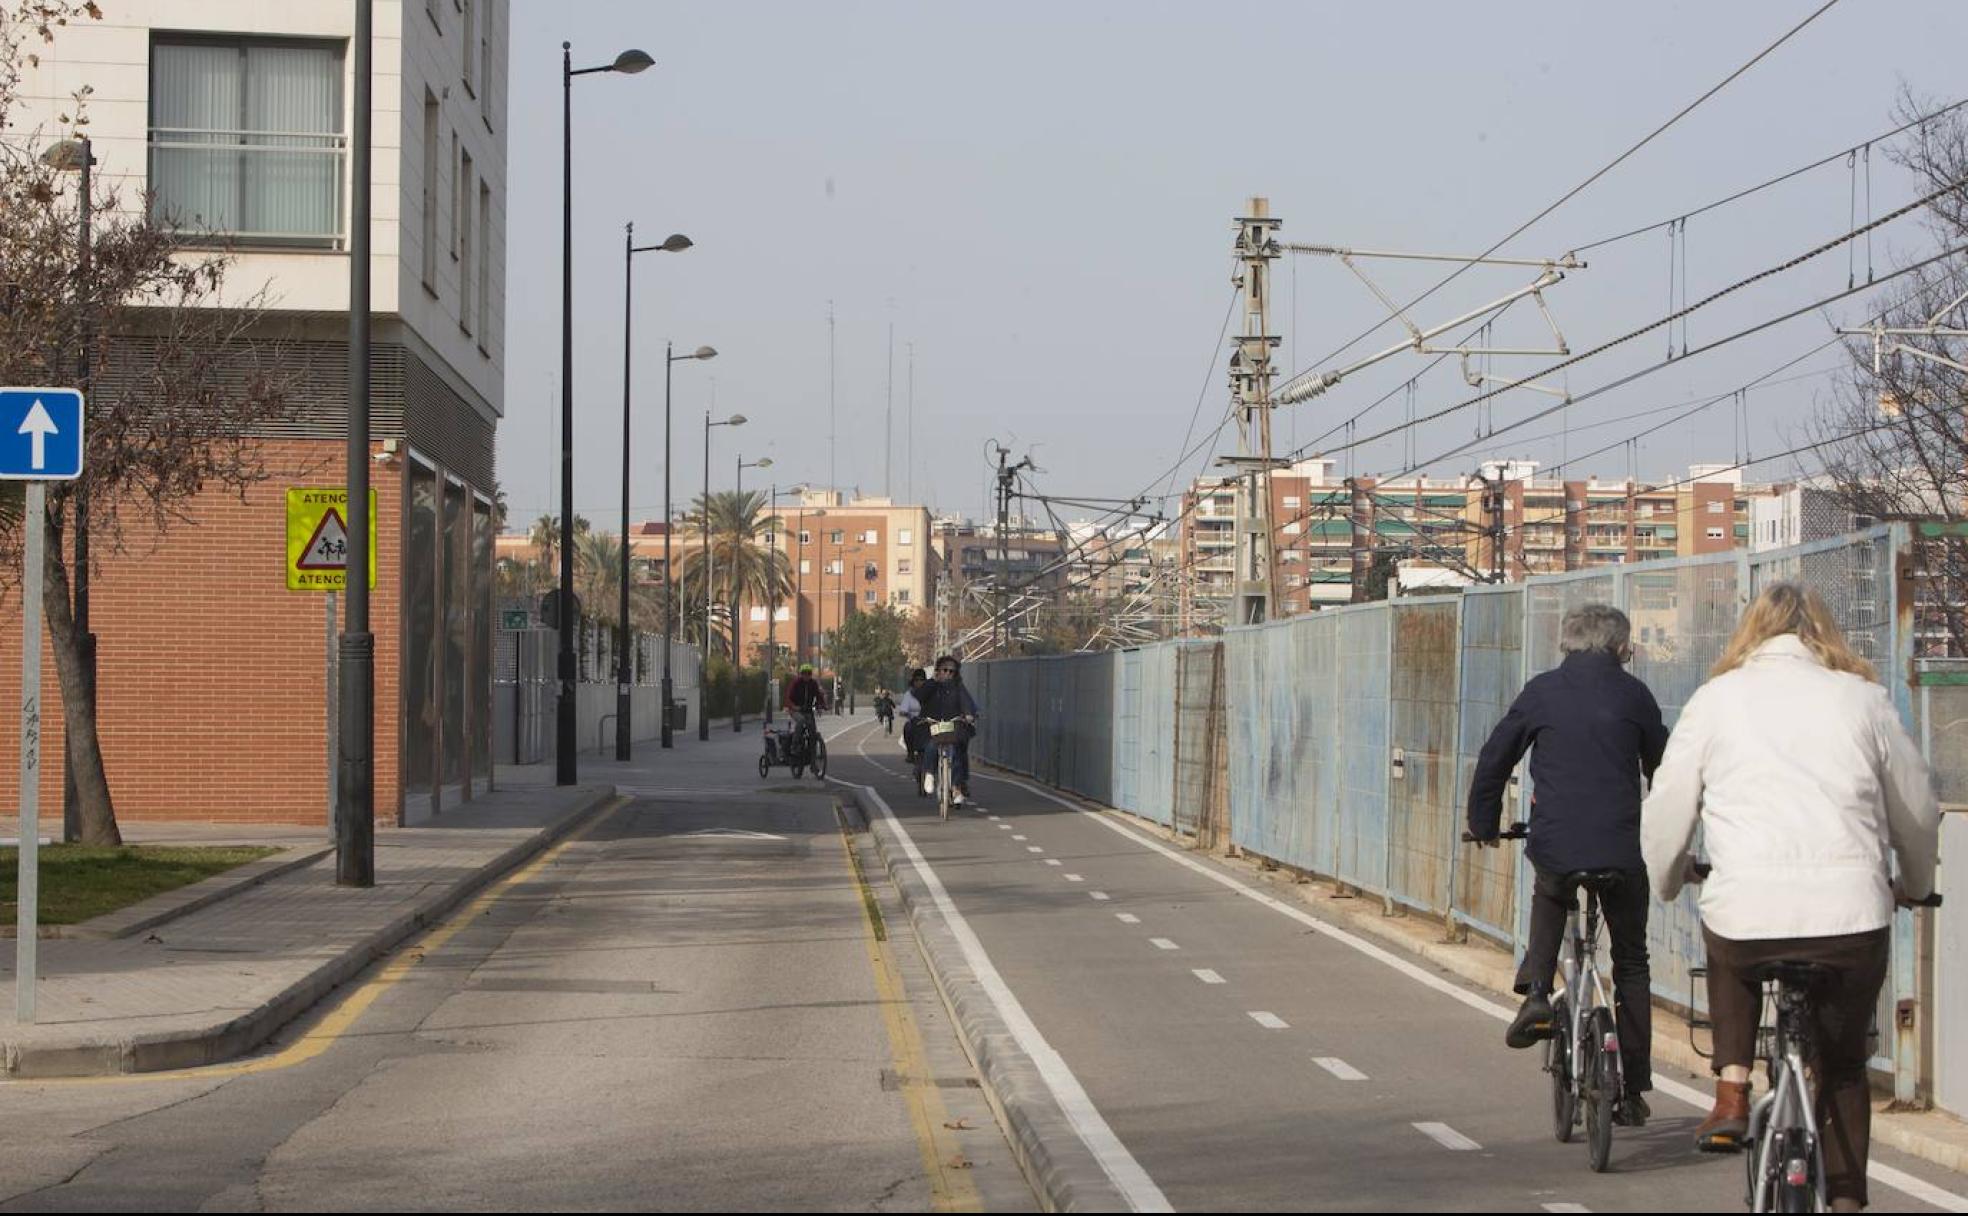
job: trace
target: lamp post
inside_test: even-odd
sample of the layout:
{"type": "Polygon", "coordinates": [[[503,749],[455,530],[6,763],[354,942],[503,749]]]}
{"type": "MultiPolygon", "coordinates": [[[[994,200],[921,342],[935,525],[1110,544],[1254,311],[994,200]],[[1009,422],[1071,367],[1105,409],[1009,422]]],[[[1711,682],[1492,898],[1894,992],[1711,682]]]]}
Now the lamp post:
{"type": "MultiPolygon", "coordinates": [[[[633,239],[633,221],[625,227],[624,360],[621,513],[621,548],[619,601],[618,692],[616,740],[616,760],[624,763],[631,759],[632,684],[634,680],[629,617],[631,568],[629,530],[631,462],[630,457],[633,255],[648,252],[681,252],[692,247],[693,242],[682,234],[673,234],[659,244],[637,247],[633,239]]],[[[660,712],[666,720],[669,713],[667,698],[660,712]]]]}
{"type": "Polygon", "coordinates": [[[373,0],[358,0],[354,36],[350,201],[349,330],[346,460],[348,543],[345,582],[346,610],[337,653],[338,680],[335,833],[337,885],[361,888],[374,886],[374,746],[375,724],[374,636],[370,628],[370,393],[373,40],[373,0]]]}
{"type": "MultiPolygon", "coordinates": [[[[767,609],[766,674],[763,713],[764,722],[769,725],[773,722],[777,663],[776,633],[777,585],[777,561],[780,545],[769,546],[767,577],[768,604],[767,609]]],[[[780,491],[775,482],[771,490],[770,514],[772,522],[772,535],[783,541],[785,534],[783,522],[777,511],[777,501],[780,491]]],[[[806,488],[803,484],[787,488],[788,493],[803,494],[806,488]]],[[[797,618],[798,602],[796,597],[794,614],[797,618]]],[[[795,619],[794,626],[797,635],[798,623],[795,619]]]]}
{"type": "MultiPolygon", "coordinates": [[[[714,359],[718,352],[708,345],[699,346],[693,353],[681,356],[674,355],[673,343],[666,343],[664,436],[664,642],[661,687],[661,747],[673,748],[673,728],[672,721],[673,687],[671,657],[673,631],[677,615],[676,606],[677,581],[674,577],[671,536],[675,533],[671,492],[671,370],[677,361],[714,359]]],[[[702,680],[702,664],[700,660],[700,688],[702,680]]]]}
{"type": "MultiPolygon", "coordinates": [[[[707,664],[711,648],[711,624],[714,601],[714,565],[710,519],[711,490],[709,481],[711,429],[717,426],[742,426],[747,420],[743,414],[734,414],[728,419],[714,422],[707,409],[705,418],[704,465],[704,485],[700,516],[700,531],[705,567],[705,616],[703,630],[703,660],[707,664]]],[[[699,688],[699,740],[709,740],[706,682],[700,673],[699,688]]],[[[734,706],[735,702],[736,654],[736,621],[732,623],[733,648],[734,706]]]]}
{"type": "MultiPolygon", "coordinates": [[[[87,401],[91,386],[93,356],[91,319],[86,315],[92,262],[92,168],[96,163],[90,138],[57,141],[42,154],[43,162],[60,171],[78,171],[78,238],[75,277],[81,337],[77,354],[77,383],[87,401]]],[[[73,494],[73,584],[72,619],[83,669],[81,698],[93,707],[96,697],[97,639],[90,627],[90,492],[87,478],[76,481],[73,494]]],[[[80,803],[75,779],[72,741],[65,739],[63,840],[71,843],[80,839],[80,803]]]]}
{"type": "MultiPolygon", "coordinates": [[[[742,667],[742,629],[738,611],[742,594],[741,575],[736,563],[737,545],[748,543],[749,538],[734,534],[734,561],[731,575],[733,583],[733,610],[732,633],[733,665],[733,731],[737,734],[742,728],[742,705],[737,693],[737,676],[742,667]]],[[[735,485],[741,505],[743,500],[742,474],[745,468],[770,468],[773,462],[769,456],[756,462],[745,462],[740,454],[737,459],[735,485]]]]}
{"type": "Polygon", "coordinates": [[[578,738],[575,682],[577,671],[573,632],[574,566],[573,441],[572,270],[572,211],[571,92],[573,77],[602,72],[636,74],[653,65],[653,58],[639,50],[625,50],[610,64],[580,69],[571,68],[571,44],[563,41],[563,229],[561,415],[561,559],[557,611],[559,696],[557,701],[556,762],[556,785],[574,785],[577,779],[576,753],[578,738]]]}

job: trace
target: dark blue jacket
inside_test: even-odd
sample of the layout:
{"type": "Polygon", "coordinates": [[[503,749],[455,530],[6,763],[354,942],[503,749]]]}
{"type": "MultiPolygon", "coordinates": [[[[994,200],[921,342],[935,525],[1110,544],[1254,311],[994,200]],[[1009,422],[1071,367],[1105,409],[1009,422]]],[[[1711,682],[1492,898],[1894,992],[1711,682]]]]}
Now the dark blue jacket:
{"type": "Polygon", "coordinates": [[[1660,762],[1668,736],[1657,702],[1644,684],[1626,672],[1617,658],[1602,651],[1568,655],[1558,668],[1535,677],[1525,687],[1481,751],[1469,794],[1468,823],[1471,834],[1482,840],[1497,835],[1503,796],[1512,770],[1528,749],[1535,798],[1527,854],[1536,867],[1561,873],[1600,868],[1644,869],[1639,842],[1643,775],[1650,778],[1660,762]]]}

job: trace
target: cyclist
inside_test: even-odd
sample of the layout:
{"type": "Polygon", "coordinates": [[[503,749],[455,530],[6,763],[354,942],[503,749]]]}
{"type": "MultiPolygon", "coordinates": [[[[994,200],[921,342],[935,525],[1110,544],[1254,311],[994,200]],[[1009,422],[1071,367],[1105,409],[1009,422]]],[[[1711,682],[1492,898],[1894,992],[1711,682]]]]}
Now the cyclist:
{"type": "Polygon", "coordinates": [[[904,720],[903,739],[906,755],[918,783],[922,778],[921,757],[924,750],[924,725],[921,721],[922,708],[920,697],[929,678],[924,668],[916,667],[909,673],[905,690],[897,711],[904,720]]]}
{"type": "MultiPolygon", "coordinates": [[[[959,721],[968,725],[974,723],[979,711],[976,702],[962,682],[960,661],[952,655],[943,655],[934,664],[935,678],[927,683],[915,694],[922,708],[922,717],[926,722],[959,721]]],[[[959,736],[952,759],[952,781],[957,802],[968,798],[968,746],[970,731],[965,729],[959,736]]],[[[930,778],[924,775],[925,789],[930,778]]]]}
{"type": "Polygon", "coordinates": [[[1566,875],[1593,870],[1619,870],[1624,877],[1599,897],[1610,936],[1618,1036],[1625,1089],[1615,1119],[1624,1126],[1642,1126],[1650,1113],[1642,1094],[1651,1088],[1651,992],[1647,944],[1648,890],[1640,843],[1641,782],[1659,765],[1668,738],[1658,704],[1646,685],[1622,669],[1632,656],[1629,619],[1614,607],[1591,603],[1568,612],[1561,625],[1561,666],[1529,681],[1482,749],[1469,794],[1468,826],[1471,836],[1490,846],[1498,841],[1503,795],[1512,771],[1528,749],[1537,794],[1526,853],[1536,870],[1530,932],[1514,988],[1526,998],[1506,1034],[1506,1045],[1521,1050],[1553,1035],[1552,983],[1565,926],[1578,894],[1566,875]]]}
{"type": "Polygon", "coordinates": [[[892,733],[895,710],[895,700],[885,687],[877,690],[873,705],[878,718],[884,726],[885,733],[892,733]]]}
{"type": "Polygon", "coordinates": [[[784,708],[795,725],[796,747],[800,755],[812,755],[811,740],[818,735],[814,716],[816,711],[825,711],[828,701],[824,688],[815,677],[812,663],[802,663],[796,678],[787,686],[783,698],[784,708]]]}
{"type": "Polygon", "coordinates": [[[1869,662],[1852,651],[1820,596],[1793,582],[1771,585],[1749,607],[1706,683],[1688,701],[1644,809],[1641,840],[1655,891],[1664,900],[1675,899],[1687,878],[1689,847],[1699,824],[1713,872],[1700,894],[1717,1083],[1714,1109],[1697,1129],[1697,1146],[1707,1151],[1736,1151],[1745,1138],[1762,995],[1753,968],[1771,961],[1817,962],[1834,969],[1838,979],[1813,993],[1818,1084],[1816,1118],[1823,1142],[1827,1197],[1834,1211],[1858,1211],[1865,1203],[1871,1108],[1866,1070],[1869,1026],[1886,973],[1895,896],[1920,899],[1933,891],[1940,813],[1926,764],[1869,662]],[[1889,852],[1899,860],[1898,891],[1890,879],[1889,852]]]}

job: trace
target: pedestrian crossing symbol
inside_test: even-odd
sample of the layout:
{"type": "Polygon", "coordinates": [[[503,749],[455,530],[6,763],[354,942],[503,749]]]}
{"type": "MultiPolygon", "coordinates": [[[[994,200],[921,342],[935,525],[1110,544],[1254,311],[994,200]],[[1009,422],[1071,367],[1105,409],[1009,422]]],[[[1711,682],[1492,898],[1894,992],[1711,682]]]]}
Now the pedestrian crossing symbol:
{"type": "MultiPolygon", "coordinates": [[[[345,590],[349,540],[346,516],[348,494],[346,490],[333,488],[289,488],[286,495],[287,515],[287,585],[290,590],[331,592],[345,590]]],[[[372,589],[376,583],[376,495],[372,489],[369,494],[369,524],[368,581],[372,589]]]]}

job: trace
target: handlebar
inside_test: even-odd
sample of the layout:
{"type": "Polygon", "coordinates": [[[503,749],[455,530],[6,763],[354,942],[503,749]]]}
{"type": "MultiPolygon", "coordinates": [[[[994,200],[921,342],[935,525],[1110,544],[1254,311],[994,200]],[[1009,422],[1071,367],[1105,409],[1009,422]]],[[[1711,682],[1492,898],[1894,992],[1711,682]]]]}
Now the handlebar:
{"type": "Polygon", "coordinates": [[[1495,838],[1480,838],[1466,830],[1461,834],[1462,843],[1485,844],[1507,839],[1528,839],[1529,824],[1520,822],[1513,824],[1499,832],[1495,838]]]}

